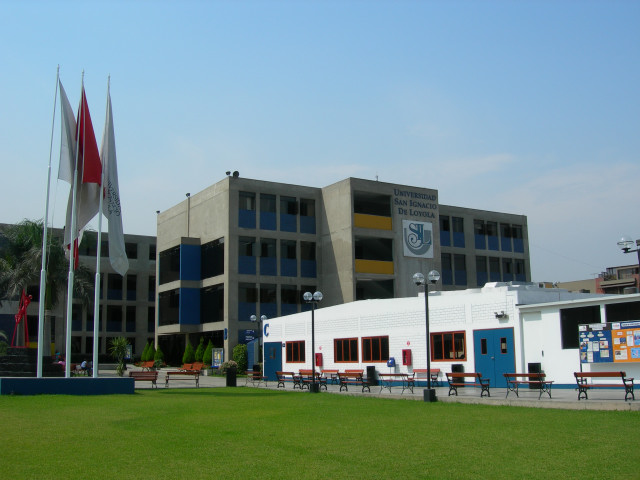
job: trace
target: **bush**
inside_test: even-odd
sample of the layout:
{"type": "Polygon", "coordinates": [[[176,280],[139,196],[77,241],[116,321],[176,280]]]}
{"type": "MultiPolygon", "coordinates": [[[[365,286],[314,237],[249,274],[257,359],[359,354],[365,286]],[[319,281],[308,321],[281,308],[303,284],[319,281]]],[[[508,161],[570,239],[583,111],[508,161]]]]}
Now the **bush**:
{"type": "Polygon", "coordinates": [[[233,358],[237,365],[239,373],[243,373],[247,371],[248,359],[247,346],[244,344],[239,344],[234,347],[233,352],[233,358]]]}
{"type": "Polygon", "coordinates": [[[237,372],[238,368],[238,363],[232,360],[231,361],[227,361],[221,364],[220,369],[219,367],[219,372],[221,375],[225,375],[228,369],[233,368],[237,369],[236,370],[237,372]]]}
{"type": "Polygon", "coordinates": [[[185,351],[182,358],[182,362],[183,364],[188,363],[193,363],[195,360],[195,352],[189,340],[187,340],[185,351]]]}
{"type": "Polygon", "coordinates": [[[126,337],[116,337],[111,340],[110,344],[109,351],[112,357],[117,360],[116,372],[118,376],[123,376],[123,374],[126,369],[125,361],[124,359],[127,352],[127,348],[129,343],[126,337]]]}
{"type": "Polygon", "coordinates": [[[146,362],[150,360],[149,355],[150,345],[149,341],[145,346],[145,347],[141,355],[141,360],[142,362],[146,362]]]}
{"type": "Polygon", "coordinates": [[[155,352],[153,359],[156,363],[157,365],[157,362],[161,362],[164,363],[164,355],[160,347],[158,347],[158,348],[155,352]]]}
{"type": "Polygon", "coordinates": [[[211,339],[210,339],[204,353],[202,361],[207,365],[212,365],[212,356],[213,344],[211,339]]]}
{"type": "Polygon", "coordinates": [[[201,337],[199,344],[195,352],[195,361],[198,362],[203,362],[203,358],[205,349],[204,342],[204,337],[201,337]]]}

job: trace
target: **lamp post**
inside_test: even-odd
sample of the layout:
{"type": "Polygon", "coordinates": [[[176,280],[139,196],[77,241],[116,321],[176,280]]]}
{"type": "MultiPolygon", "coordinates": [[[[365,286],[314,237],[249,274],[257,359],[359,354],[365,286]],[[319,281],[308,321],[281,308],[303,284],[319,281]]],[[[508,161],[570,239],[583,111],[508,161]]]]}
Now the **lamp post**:
{"type": "Polygon", "coordinates": [[[323,299],[323,294],[319,291],[314,292],[316,293],[306,292],[303,295],[304,301],[312,305],[311,316],[312,343],[311,347],[312,371],[312,382],[310,386],[310,393],[319,393],[319,386],[316,382],[315,367],[315,336],[314,313],[316,307],[319,302],[323,299]]]}
{"type": "Polygon", "coordinates": [[[263,336],[262,328],[262,324],[269,318],[265,315],[261,315],[259,318],[255,315],[251,315],[249,320],[253,323],[254,323],[259,320],[259,331],[260,333],[258,338],[259,354],[259,358],[261,362],[263,361],[262,357],[261,344],[262,334],[263,336]]]}
{"type": "Polygon", "coordinates": [[[429,313],[428,300],[428,287],[429,283],[434,284],[440,279],[440,274],[437,270],[432,270],[428,273],[426,281],[423,273],[415,273],[413,276],[414,283],[418,286],[424,285],[425,311],[426,339],[427,376],[427,388],[424,392],[424,402],[433,402],[437,401],[435,389],[431,387],[430,351],[429,313]]]}
{"type": "Polygon", "coordinates": [[[624,236],[616,243],[624,253],[630,253],[637,252],[638,258],[638,265],[639,271],[638,269],[639,278],[638,282],[639,282],[638,286],[640,287],[640,239],[635,239],[635,244],[636,248],[632,249],[634,243],[630,237],[624,236]]]}

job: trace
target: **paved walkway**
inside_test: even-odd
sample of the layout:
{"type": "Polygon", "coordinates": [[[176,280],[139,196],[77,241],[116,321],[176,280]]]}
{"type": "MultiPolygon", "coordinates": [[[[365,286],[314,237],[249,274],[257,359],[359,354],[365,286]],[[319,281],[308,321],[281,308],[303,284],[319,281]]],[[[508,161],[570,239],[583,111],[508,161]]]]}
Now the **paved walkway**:
{"type": "MultiPolygon", "coordinates": [[[[520,388],[518,397],[512,392],[506,397],[507,390],[503,388],[490,388],[491,397],[480,397],[480,389],[474,388],[459,388],[459,396],[448,396],[448,387],[436,387],[437,401],[442,402],[451,402],[488,405],[500,405],[542,408],[597,410],[627,410],[640,411],[640,397],[634,401],[624,401],[624,389],[596,389],[589,392],[589,400],[577,400],[577,391],[572,388],[557,388],[552,390],[552,399],[543,393],[542,397],[538,399],[539,391],[520,388]]],[[[322,390],[321,394],[355,395],[369,397],[424,401],[424,387],[416,387],[413,393],[406,389],[402,394],[402,387],[393,387],[391,392],[386,388],[381,392],[381,386],[371,386],[371,392],[362,393],[360,388],[351,386],[348,392],[339,392],[339,385],[328,385],[327,391],[322,390]]],[[[225,377],[201,375],[199,380],[200,388],[226,387],[226,381],[225,377]]],[[[193,379],[176,381],[172,379],[168,388],[196,388],[193,379]]],[[[246,383],[246,377],[237,377],[237,388],[252,387],[251,382],[246,383]]],[[[167,369],[162,369],[159,374],[158,381],[158,388],[163,389],[165,384],[165,373],[167,369]]],[[[277,390],[277,381],[270,382],[265,386],[263,382],[257,387],[277,390]]],[[[291,383],[286,383],[285,391],[294,391],[301,394],[309,394],[308,390],[293,390],[291,383]]],[[[151,388],[150,382],[138,382],[135,389],[146,389],[151,388]]],[[[116,374],[112,370],[100,371],[100,375],[110,376],[116,374]]],[[[128,370],[138,370],[137,367],[128,366],[128,370]]]]}

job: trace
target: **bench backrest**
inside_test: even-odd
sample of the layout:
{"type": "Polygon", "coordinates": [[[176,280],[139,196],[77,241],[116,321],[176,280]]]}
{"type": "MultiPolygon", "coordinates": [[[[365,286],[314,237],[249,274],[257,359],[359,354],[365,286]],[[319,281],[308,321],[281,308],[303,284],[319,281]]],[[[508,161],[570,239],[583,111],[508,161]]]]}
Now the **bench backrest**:
{"type": "Polygon", "coordinates": [[[203,369],[204,365],[204,363],[202,362],[197,362],[192,364],[192,368],[191,369],[195,371],[200,371],[203,369]]]}
{"type": "Polygon", "coordinates": [[[338,372],[339,379],[362,378],[363,374],[363,371],[359,370],[354,370],[352,371],[338,372]]]}
{"type": "Polygon", "coordinates": [[[450,372],[446,374],[448,378],[468,378],[472,377],[477,378],[481,378],[481,373],[469,372],[450,372]]]}
{"type": "Polygon", "coordinates": [[[626,372],[622,371],[618,371],[616,372],[574,372],[574,376],[577,378],[583,378],[604,377],[617,377],[626,378],[626,372]]]}
{"type": "Polygon", "coordinates": [[[432,368],[430,370],[426,369],[415,369],[414,367],[413,372],[415,374],[425,374],[425,375],[430,371],[431,374],[438,374],[440,373],[440,369],[436,369],[432,368]]]}
{"type": "Polygon", "coordinates": [[[299,372],[300,375],[305,376],[310,376],[313,374],[313,370],[309,369],[300,369],[299,372]]]}
{"type": "Polygon", "coordinates": [[[345,370],[346,375],[347,374],[356,375],[362,375],[364,374],[364,370],[345,370]]]}

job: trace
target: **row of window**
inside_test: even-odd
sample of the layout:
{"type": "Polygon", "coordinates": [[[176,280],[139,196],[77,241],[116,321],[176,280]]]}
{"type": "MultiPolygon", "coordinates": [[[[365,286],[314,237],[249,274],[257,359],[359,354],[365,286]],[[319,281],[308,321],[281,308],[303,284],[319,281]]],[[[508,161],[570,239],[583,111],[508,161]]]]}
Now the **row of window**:
{"type": "MultiPolygon", "coordinates": [[[[80,256],[87,256],[96,257],[97,251],[97,232],[86,232],[83,236],[81,243],[78,250],[80,256]]],[[[138,258],[138,244],[134,242],[125,242],[125,250],[128,260],[134,260],[138,258]]],[[[105,258],[109,256],[108,240],[101,241],[100,256],[105,258]]],[[[149,244],[149,248],[148,259],[152,261],[156,260],[156,244],[149,244]]]]}
{"type": "MultiPolygon", "coordinates": [[[[334,363],[374,363],[387,362],[389,358],[389,336],[375,336],[373,337],[362,337],[359,343],[358,338],[346,338],[334,339],[334,363]]],[[[464,331],[456,332],[440,332],[431,334],[431,360],[436,361],[466,360],[466,335],[464,331]]],[[[305,363],[306,359],[305,350],[305,341],[288,341],[286,345],[286,362],[291,363],[305,363]]]]}
{"type": "MultiPolygon", "coordinates": [[[[103,308],[100,309],[99,328],[99,332],[130,332],[135,333],[137,330],[136,325],[137,321],[136,314],[137,306],[106,305],[106,329],[103,319],[103,308]]],[[[94,317],[93,310],[87,310],[86,321],[83,321],[82,306],[78,304],[74,304],[72,308],[72,331],[80,331],[93,332],[94,328],[94,317]]],[[[147,332],[155,332],[155,307],[147,307],[147,332]]]]}
{"type": "Polygon", "coordinates": [[[259,275],[278,276],[278,267],[280,276],[315,278],[317,274],[316,257],[316,243],[302,241],[267,238],[262,238],[258,241],[253,237],[239,237],[238,273],[242,274],[257,275],[259,270],[259,275]],[[279,258],[278,255],[278,243],[279,245],[279,258]],[[297,258],[301,258],[298,264],[297,258]],[[258,262],[256,257],[260,258],[258,262]]]}
{"type": "Polygon", "coordinates": [[[224,238],[220,238],[201,245],[180,245],[160,252],[159,259],[159,284],[164,284],[181,279],[184,280],[202,280],[224,274],[224,238]]]}
{"type": "MultiPolygon", "coordinates": [[[[476,285],[482,286],[489,282],[526,281],[525,263],[524,259],[503,258],[482,256],[476,256],[476,285]]],[[[447,285],[466,286],[468,281],[467,277],[466,256],[462,254],[441,253],[442,271],[442,279],[443,285],[447,285]]]]}
{"type": "MultiPolygon", "coordinates": [[[[474,219],[474,248],[477,250],[488,250],[524,253],[524,248],[523,227],[520,225],[516,225],[474,219]]],[[[466,248],[465,239],[464,220],[462,217],[448,216],[441,215],[439,219],[440,227],[440,240],[441,246],[449,247],[466,248]]]]}
{"type": "Polygon", "coordinates": [[[253,229],[257,228],[257,221],[256,212],[259,211],[259,229],[264,230],[278,230],[288,232],[296,232],[312,234],[316,234],[316,221],[315,200],[263,193],[258,195],[254,192],[240,191],[239,196],[239,212],[238,223],[239,227],[253,229]],[[258,210],[256,206],[257,198],[259,201],[258,210]]]}

